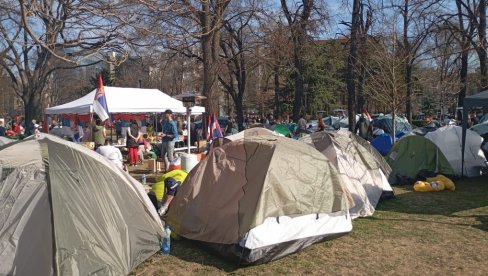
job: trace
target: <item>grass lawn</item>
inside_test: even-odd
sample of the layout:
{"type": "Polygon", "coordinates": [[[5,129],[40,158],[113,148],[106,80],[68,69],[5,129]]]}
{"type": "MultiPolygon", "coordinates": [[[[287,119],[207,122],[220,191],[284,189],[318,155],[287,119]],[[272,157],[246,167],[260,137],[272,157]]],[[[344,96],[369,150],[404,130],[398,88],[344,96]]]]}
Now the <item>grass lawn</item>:
{"type": "Polygon", "coordinates": [[[458,180],[455,192],[421,193],[413,192],[411,186],[394,187],[397,197],[379,204],[373,217],[356,219],[353,223],[353,232],[336,240],[316,244],[302,251],[273,262],[257,266],[239,267],[223,260],[194,245],[189,240],[172,241],[171,256],[163,256],[158,253],[136,268],[131,275],[281,275],[285,274],[294,275],[306,274],[327,275],[474,275],[488,275],[488,176],[478,178],[458,180]]]}

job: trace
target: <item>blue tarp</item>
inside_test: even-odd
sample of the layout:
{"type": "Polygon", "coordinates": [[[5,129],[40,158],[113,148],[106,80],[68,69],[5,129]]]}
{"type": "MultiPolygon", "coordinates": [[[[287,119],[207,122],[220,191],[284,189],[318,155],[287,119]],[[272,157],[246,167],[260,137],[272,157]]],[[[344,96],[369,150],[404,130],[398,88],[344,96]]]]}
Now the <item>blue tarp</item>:
{"type": "MultiPolygon", "coordinates": [[[[373,126],[376,127],[383,129],[386,133],[392,133],[392,117],[390,114],[383,116],[377,118],[373,120],[373,126]]],[[[395,117],[396,128],[396,132],[401,132],[408,133],[412,131],[412,127],[409,122],[405,118],[398,116],[395,117]]]]}
{"type": "Polygon", "coordinates": [[[392,148],[393,142],[392,138],[390,134],[382,134],[374,138],[371,142],[371,144],[381,155],[386,156],[392,148]]]}

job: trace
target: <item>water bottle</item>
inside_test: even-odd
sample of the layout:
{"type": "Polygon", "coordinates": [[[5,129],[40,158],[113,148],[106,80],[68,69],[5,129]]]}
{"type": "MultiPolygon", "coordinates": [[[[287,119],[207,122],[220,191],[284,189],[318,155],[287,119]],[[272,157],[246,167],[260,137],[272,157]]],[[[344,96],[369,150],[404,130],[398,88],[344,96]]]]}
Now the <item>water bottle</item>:
{"type": "Polygon", "coordinates": [[[171,232],[170,228],[168,224],[166,224],[164,230],[165,228],[165,236],[163,239],[161,246],[161,253],[164,255],[169,255],[170,251],[170,239],[171,232]]]}
{"type": "Polygon", "coordinates": [[[142,184],[145,185],[146,185],[146,176],[144,173],[142,176],[142,184]]]}

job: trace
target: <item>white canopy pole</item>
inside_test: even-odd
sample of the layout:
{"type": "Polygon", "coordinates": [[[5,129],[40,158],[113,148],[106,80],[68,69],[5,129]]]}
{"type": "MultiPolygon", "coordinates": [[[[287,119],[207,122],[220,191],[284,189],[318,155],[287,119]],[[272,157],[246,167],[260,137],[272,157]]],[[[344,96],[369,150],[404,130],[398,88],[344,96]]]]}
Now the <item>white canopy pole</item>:
{"type": "Polygon", "coordinates": [[[186,107],[187,125],[187,153],[189,156],[191,152],[190,147],[191,147],[190,140],[190,118],[191,110],[189,106],[186,107]]]}

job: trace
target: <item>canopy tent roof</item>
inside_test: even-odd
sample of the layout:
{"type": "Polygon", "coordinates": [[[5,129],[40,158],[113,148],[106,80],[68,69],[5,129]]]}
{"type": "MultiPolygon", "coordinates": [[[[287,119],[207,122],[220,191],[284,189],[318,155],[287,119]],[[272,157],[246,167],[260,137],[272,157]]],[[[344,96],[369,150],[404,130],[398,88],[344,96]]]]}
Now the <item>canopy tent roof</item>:
{"type": "Polygon", "coordinates": [[[488,90],[477,94],[470,96],[465,97],[463,103],[463,119],[462,142],[462,172],[464,177],[464,162],[465,158],[464,154],[466,141],[466,131],[468,124],[468,114],[470,109],[474,107],[488,107],[488,90]]]}
{"type": "MultiPolygon", "coordinates": [[[[111,87],[105,86],[104,88],[108,109],[110,113],[161,113],[170,108],[174,113],[185,113],[186,109],[182,102],[164,93],[157,89],[149,89],[131,88],[111,87]]],[[[45,111],[46,114],[88,114],[93,112],[93,103],[96,91],[96,89],[88,94],[76,100],[60,105],[48,108],[45,111]]],[[[200,114],[205,112],[205,107],[195,106],[191,108],[193,114],[200,114]]]]}

